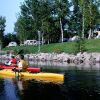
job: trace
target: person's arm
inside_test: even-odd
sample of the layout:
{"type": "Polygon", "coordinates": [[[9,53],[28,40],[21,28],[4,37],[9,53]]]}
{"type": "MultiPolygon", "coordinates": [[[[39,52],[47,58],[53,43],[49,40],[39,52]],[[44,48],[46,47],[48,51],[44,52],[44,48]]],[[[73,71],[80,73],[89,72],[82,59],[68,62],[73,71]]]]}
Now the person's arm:
{"type": "Polygon", "coordinates": [[[7,65],[11,65],[11,61],[10,60],[7,64],[7,65]]]}
{"type": "Polygon", "coordinates": [[[21,67],[23,67],[21,62],[18,63],[18,68],[21,69],[23,68],[21,67]]]}

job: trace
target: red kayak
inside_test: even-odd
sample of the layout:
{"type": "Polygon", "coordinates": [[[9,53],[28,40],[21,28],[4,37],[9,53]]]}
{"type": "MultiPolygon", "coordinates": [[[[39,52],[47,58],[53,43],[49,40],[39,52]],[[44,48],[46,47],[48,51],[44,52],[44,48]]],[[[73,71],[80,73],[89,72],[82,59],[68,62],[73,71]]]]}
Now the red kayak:
{"type": "MultiPolygon", "coordinates": [[[[27,70],[29,72],[33,73],[37,73],[41,71],[41,69],[39,68],[28,67],[27,70]]],[[[13,69],[14,67],[8,65],[0,64],[0,69],[13,69]]],[[[16,69],[18,69],[17,67],[16,69]]]]}

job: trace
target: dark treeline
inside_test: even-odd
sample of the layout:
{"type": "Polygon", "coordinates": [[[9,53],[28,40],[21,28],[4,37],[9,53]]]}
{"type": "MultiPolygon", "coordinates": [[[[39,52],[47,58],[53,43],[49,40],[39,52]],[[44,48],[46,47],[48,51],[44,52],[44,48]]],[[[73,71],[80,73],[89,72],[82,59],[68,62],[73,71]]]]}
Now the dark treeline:
{"type": "MultiPolygon", "coordinates": [[[[21,5],[20,7],[21,11],[18,16],[17,22],[15,24],[15,28],[16,36],[17,37],[21,44],[22,42],[28,39],[34,39],[38,40],[38,33],[40,32],[41,41],[45,41],[47,43],[54,43],[59,42],[60,39],[62,43],[64,38],[69,38],[73,36],[78,35],[82,37],[83,38],[92,38],[93,36],[93,32],[94,26],[100,22],[100,10],[99,6],[100,2],[97,0],[25,0],[21,5]]],[[[0,34],[2,34],[1,30],[0,29],[0,34]]],[[[0,19],[0,20],[4,20],[5,21],[4,19],[0,19]]]]}

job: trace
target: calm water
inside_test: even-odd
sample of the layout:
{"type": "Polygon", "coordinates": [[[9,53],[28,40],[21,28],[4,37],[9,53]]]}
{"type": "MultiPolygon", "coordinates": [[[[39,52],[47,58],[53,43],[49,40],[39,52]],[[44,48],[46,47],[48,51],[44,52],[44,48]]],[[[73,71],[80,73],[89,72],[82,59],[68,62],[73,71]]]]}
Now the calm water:
{"type": "MultiPolygon", "coordinates": [[[[64,83],[62,84],[44,83],[35,81],[36,80],[20,81],[16,80],[18,79],[0,79],[0,100],[100,100],[100,74],[99,65],[86,66],[82,65],[74,66],[67,66],[59,64],[59,66],[55,66],[49,65],[51,66],[40,65],[40,63],[39,62],[38,66],[42,67],[43,71],[48,72],[52,72],[63,73],[65,76],[64,83]],[[20,83],[22,83],[22,87],[21,85],[20,83]]],[[[36,64],[33,65],[36,66],[36,64]]]]}

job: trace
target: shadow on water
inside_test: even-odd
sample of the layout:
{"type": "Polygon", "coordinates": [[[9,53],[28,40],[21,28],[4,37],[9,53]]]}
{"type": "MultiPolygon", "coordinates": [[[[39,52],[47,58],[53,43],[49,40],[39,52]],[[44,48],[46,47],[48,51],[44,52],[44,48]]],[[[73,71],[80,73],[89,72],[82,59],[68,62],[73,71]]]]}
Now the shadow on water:
{"type": "Polygon", "coordinates": [[[44,83],[38,82],[34,80],[31,80],[23,82],[23,84],[24,90],[22,91],[21,100],[34,100],[32,99],[37,100],[67,100],[66,96],[68,95],[64,95],[64,91],[65,87],[64,89],[63,85],[59,84],[60,85],[56,84],[48,83],[44,83]]]}
{"type": "Polygon", "coordinates": [[[34,80],[31,80],[23,82],[24,90],[22,91],[21,100],[27,100],[27,99],[31,100],[35,99],[36,100],[100,100],[100,71],[89,71],[83,70],[85,71],[81,70],[67,70],[65,73],[65,79],[63,84],[59,84],[45,83],[38,82],[34,80]]]}

